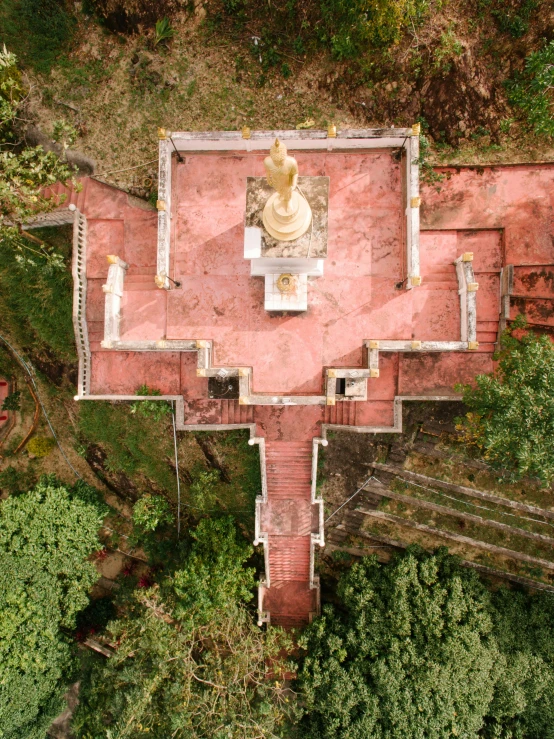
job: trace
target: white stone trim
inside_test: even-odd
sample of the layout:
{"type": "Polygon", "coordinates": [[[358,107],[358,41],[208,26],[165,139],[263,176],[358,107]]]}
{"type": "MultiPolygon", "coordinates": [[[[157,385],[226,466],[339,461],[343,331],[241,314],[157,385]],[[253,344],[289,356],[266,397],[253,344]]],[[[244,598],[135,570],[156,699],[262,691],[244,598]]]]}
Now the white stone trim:
{"type": "Polygon", "coordinates": [[[85,216],[74,207],[68,211],[72,212],[73,222],[73,248],[72,265],[73,287],[73,300],[72,315],[78,359],[78,396],[82,397],[90,394],[91,372],[91,355],[86,316],[87,284],[86,270],[87,258],[87,221],[85,216]]]}
{"type": "Polygon", "coordinates": [[[159,142],[158,196],[158,202],[164,202],[164,209],[158,209],[157,269],[157,275],[161,278],[164,289],[170,289],[170,283],[167,278],[170,272],[171,217],[172,191],[172,175],[171,158],[172,154],[170,141],[162,138],[159,142]]]}
{"type": "Polygon", "coordinates": [[[411,279],[420,277],[419,238],[420,221],[419,216],[419,206],[413,208],[412,203],[419,198],[419,136],[413,134],[412,128],[380,128],[376,129],[338,129],[335,137],[329,138],[327,131],[320,130],[302,131],[297,130],[251,131],[248,138],[243,138],[241,131],[197,132],[166,132],[166,138],[159,140],[158,198],[163,204],[163,209],[158,210],[157,274],[164,288],[170,289],[169,279],[172,232],[171,226],[172,212],[171,192],[172,188],[172,161],[173,145],[178,152],[237,151],[246,152],[268,150],[276,137],[287,142],[287,146],[291,151],[310,150],[330,151],[399,148],[404,150],[405,169],[404,173],[406,202],[405,211],[406,269],[406,290],[415,286],[411,279]]]}

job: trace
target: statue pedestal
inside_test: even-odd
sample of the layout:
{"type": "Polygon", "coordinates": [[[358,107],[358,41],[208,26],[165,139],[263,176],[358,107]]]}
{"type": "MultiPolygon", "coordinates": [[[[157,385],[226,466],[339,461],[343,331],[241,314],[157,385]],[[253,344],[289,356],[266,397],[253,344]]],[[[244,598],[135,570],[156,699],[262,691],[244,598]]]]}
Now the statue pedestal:
{"type": "Polygon", "coordinates": [[[329,177],[301,177],[297,181],[300,194],[304,196],[312,212],[311,223],[303,234],[296,238],[284,241],[276,239],[265,227],[263,215],[266,205],[275,192],[268,184],[265,177],[247,177],[245,224],[244,257],[251,260],[251,275],[278,273],[306,274],[312,276],[322,276],[323,261],[327,256],[329,177]],[[281,265],[276,270],[276,263],[281,265]]]}
{"type": "Polygon", "coordinates": [[[308,292],[308,277],[319,277],[323,275],[324,261],[327,256],[329,177],[299,177],[297,199],[292,209],[292,217],[288,223],[293,223],[295,213],[300,225],[289,231],[290,237],[286,240],[277,239],[274,234],[287,227],[286,214],[280,214],[286,220],[277,223],[277,229],[273,230],[272,218],[266,218],[268,213],[280,215],[279,204],[276,209],[272,206],[279,195],[268,185],[265,177],[248,177],[247,182],[245,226],[244,257],[251,261],[251,275],[265,277],[264,304],[266,310],[273,311],[301,312],[307,310],[308,292]],[[286,289],[289,282],[294,289],[286,289]]]}
{"type": "Polygon", "coordinates": [[[295,241],[305,234],[310,227],[312,220],[312,211],[305,197],[295,189],[289,203],[285,203],[277,192],[270,196],[263,210],[263,224],[267,233],[279,241],[295,241]]]}

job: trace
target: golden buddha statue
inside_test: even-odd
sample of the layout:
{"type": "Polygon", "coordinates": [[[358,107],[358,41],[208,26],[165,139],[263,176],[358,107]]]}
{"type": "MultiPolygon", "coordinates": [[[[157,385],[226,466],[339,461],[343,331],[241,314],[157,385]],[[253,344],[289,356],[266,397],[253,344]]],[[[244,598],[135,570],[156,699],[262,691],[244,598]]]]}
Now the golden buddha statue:
{"type": "Polygon", "coordinates": [[[274,238],[281,241],[292,241],[303,235],[308,229],[311,223],[312,215],[311,209],[307,201],[297,188],[298,172],[298,166],[294,157],[288,155],[286,147],[283,143],[276,139],[270,150],[270,155],[263,161],[266,171],[267,183],[277,191],[268,199],[263,212],[263,221],[266,231],[274,238]]]}

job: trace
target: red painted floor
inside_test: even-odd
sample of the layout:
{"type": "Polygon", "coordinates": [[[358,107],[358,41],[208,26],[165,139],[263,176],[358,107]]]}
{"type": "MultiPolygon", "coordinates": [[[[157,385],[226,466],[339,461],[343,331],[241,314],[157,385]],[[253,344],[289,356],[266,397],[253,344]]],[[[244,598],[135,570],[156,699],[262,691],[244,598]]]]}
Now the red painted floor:
{"type": "Polygon", "coordinates": [[[87,315],[92,351],[92,393],[133,393],[141,383],[184,397],[186,423],[257,423],[257,433],[266,437],[271,464],[268,507],[264,514],[271,530],[270,561],[272,584],[264,605],[276,615],[271,621],[291,625],[306,619],[315,606],[305,578],[309,561],[309,441],[320,432],[321,423],[365,426],[392,425],[394,395],[452,395],[454,383],[471,381],[477,373],[490,372],[499,319],[499,276],[502,265],[515,264],[513,314],[522,310],[541,331],[554,326],[554,165],[444,169],[446,178],[438,188],[423,188],[421,215],[421,287],[407,292],[394,287],[404,277],[399,166],[386,151],[339,153],[298,153],[301,174],[330,176],[329,248],[324,277],[310,282],[309,310],[302,315],[272,316],[263,311],[263,280],[249,277],[249,263],[243,259],[243,218],[246,176],[263,174],[261,155],[193,154],[175,170],[173,227],[175,248],[171,276],[183,282],[183,290],[167,292],[155,289],[157,214],[120,191],[86,179],[82,193],[69,195],[88,218],[87,315]],[[206,378],[197,378],[195,353],[123,353],[101,350],[105,302],[102,287],[107,275],[106,254],[117,254],[129,263],[122,312],[124,338],[148,339],[171,338],[214,340],[215,364],[253,367],[254,392],[321,394],[325,366],[361,366],[364,339],[454,340],[459,338],[459,306],[453,260],[465,251],[473,251],[476,277],[479,351],[470,353],[381,355],[381,376],[368,382],[368,402],[340,403],[333,407],[243,407],[235,401],[208,400],[206,378]],[[289,458],[295,448],[303,461],[289,458]]]}

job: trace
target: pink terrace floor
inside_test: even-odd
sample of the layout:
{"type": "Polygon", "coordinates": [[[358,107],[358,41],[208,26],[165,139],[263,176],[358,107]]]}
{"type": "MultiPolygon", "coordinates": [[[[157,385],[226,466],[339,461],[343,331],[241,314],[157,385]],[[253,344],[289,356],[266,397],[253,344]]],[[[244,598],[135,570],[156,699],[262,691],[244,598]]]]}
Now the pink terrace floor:
{"type": "Polygon", "coordinates": [[[394,286],[403,279],[403,239],[399,166],[387,152],[299,153],[297,157],[302,174],[330,176],[329,245],[324,277],[310,282],[308,312],[294,316],[270,316],[263,309],[263,279],[249,277],[249,263],[243,259],[243,220],[246,176],[263,174],[262,157],[255,155],[187,155],[184,165],[174,165],[172,277],[183,282],[183,289],[167,292],[155,288],[157,215],[125,194],[89,179],[81,193],[70,196],[88,219],[87,314],[92,355],[92,394],[131,394],[143,383],[169,394],[183,394],[186,424],[256,423],[258,435],[266,436],[268,455],[268,503],[263,515],[269,538],[271,586],[263,595],[263,609],[272,613],[272,622],[287,626],[303,624],[315,609],[314,592],[308,588],[309,570],[311,439],[320,434],[321,422],[357,426],[392,425],[394,395],[452,395],[454,383],[471,381],[477,373],[490,372],[499,319],[499,277],[502,266],[514,264],[515,309],[525,311],[531,323],[553,328],[552,294],[554,255],[554,164],[448,170],[440,189],[423,190],[421,245],[422,286],[407,292],[394,286]],[[196,353],[137,353],[102,350],[104,306],[102,287],[107,275],[106,254],[116,254],[129,263],[122,309],[122,339],[213,339],[215,365],[252,366],[255,393],[321,394],[324,367],[361,366],[364,339],[459,340],[459,306],[453,260],[465,251],[474,252],[474,268],[479,287],[477,295],[477,352],[432,354],[382,354],[379,378],[368,381],[368,401],[324,406],[240,406],[237,401],[208,400],[206,379],[196,377],[196,353]]]}
{"type": "Polygon", "coordinates": [[[225,423],[284,415],[282,409],[229,410],[223,401],[207,400],[207,379],[196,377],[194,355],[124,353],[101,350],[107,253],[116,253],[129,263],[122,309],[123,339],[213,339],[215,365],[252,366],[254,392],[321,394],[325,366],[361,366],[363,339],[455,340],[459,338],[459,307],[453,260],[464,251],[473,251],[476,277],[479,352],[470,354],[382,355],[381,377],[368,383],[368,403],[340,403],[334,408],[302,409],[302,418],[338,423],[365,425],[392,423],[393,395],[451,394],[453,385],[490,369],[499,316],[499,275],[502,264],[545,265],[554,263],[553,231],[554,165],[538,165],[451,170],[439,190],[423,190],[421,245],[422,286],[409,291],[394,288],[403,277],[403,242],[399,166],[386,151],[344,153],[297,153],[301,173],[330,176],[329,248],[324,277],[310,281],[308,312],[299,315],[273,316],[263,309],[263,279],[249,277],[249,262],[243,258],[243,219],[246,176],[263,174],[261,155],[194,154],[174,168],[173,258],[172,275],[183,282],[183,290],[161,291],[153,285],[156,257],[156,213],[137,206],[125,194],[90,180],[79,195],[73,196],[89,220],[87,273],[89,284],[87,311],[92,351],[92,393],[133,393],[141,383],[157,386],[164,393],[183,393],[190,423],[225,423]]]}
{"type": "MultiPolygon", "coordinates": [[[[459,309],[453,260],[458,256],[460,247],[456,232],[441,238],[432,233],[427,240],[422,267],[426,278],[422,290],[405,291],[394,286],[403,279],[403,237],[400,168],[388,152],[368,153],[298,154],[299,169],[303,174],[330,176],[329,251],[324,277],[310,282],[307,312],[285,316],[266,313],[263,303],[264,278],[250,278],[250,262],[243,258],[245,187],[246,176],[263,174],[263,156],[188,155],[184,164],[177,166],[174,182],[173,241],[175,247],[172,268],[174,278],[182,282],[182,290],[150,294],[156,303],[146,302],[141,291],[128,291],[122,311],[123,323],[122,339],[172,339],[207,338],[214,340],[214,364],[253,366],[253,392],[275,394],[322,394],[324,366],[361,366],[363,339],[385,339],[455,340],[459,338],[459,309]]],[[[500,258],[498,233],[480,237],[488,257],[481,260],[481,268],[493,269],[500,258]]],[[[495,298],[486,294],[484,299],[494,302],[490,309],[493,319],[499,316],[495,298]]]]}

